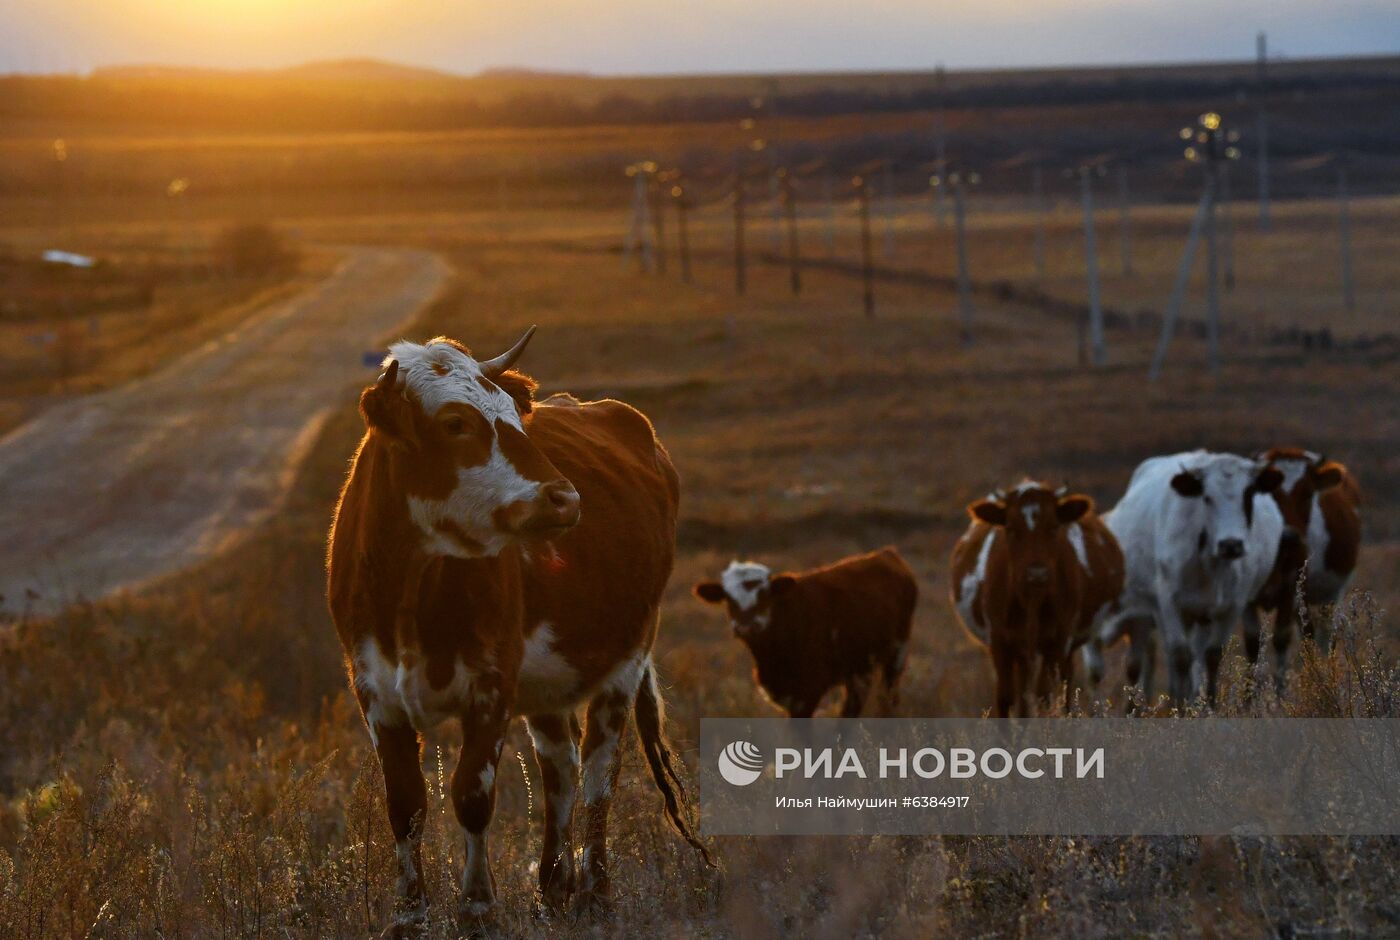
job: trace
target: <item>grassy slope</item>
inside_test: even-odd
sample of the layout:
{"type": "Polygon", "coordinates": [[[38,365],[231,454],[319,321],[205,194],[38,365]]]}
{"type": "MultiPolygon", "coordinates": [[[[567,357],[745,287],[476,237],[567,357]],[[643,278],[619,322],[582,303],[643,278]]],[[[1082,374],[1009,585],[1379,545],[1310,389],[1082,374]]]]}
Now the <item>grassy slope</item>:
{"type": "MultiPolygon", "coordinates": [[[[748,661],[721,622],[687,596],[688,585],[738,552],[797,567],[884,542],[897,542],[921,578],[923,594],[902,708],[908,715],[979,714],[989,701],[989,670],[952,622],[944,600],[945,559],[971,497],[1026,472],[1067,479],[1109,503],[1141,455],[1201,443],[1242,449],[1300,439],[1349,461],[1373,488],[1368,512],[1383,540],[1395,539],[1397,502],[1385,486],[1394,437],[1395,362],[1351,353],[1307,362],[1264,355],[1229,368],[1221,384],[1181,374],[1152,391],[1139,378],[1146,338],[1121,337],[1124,366],[1096,376],[1077,369],[1064,323],[989,303],[977,347],[959,347],[947,293],[882,284],[880,319],[856,318],[859,283],[844,275],[811,273],[806,302],[788,300],[780,273],[760,268],[747,301],[730,296],[723,267],[702,266],[695,289],[625,273],[608,253],[429,236],[459,267],[458,282],[414,332],[454,334],[484,352],[504,347],[527,321],[542,324],[527,363],[548,390],[626,397],[654,418],[684,477],[681,553],[666,602],[660,652],[677,740],[694,741],[699,716],[767,713],[748,678],[748,661]]],[[[215,564],[147,596],[117,600],[3,634],[0,719],[7,740],[0,763],[0,842],[19,866],[0,861],[0,917],[20,936],[80,936],[97,920],[103,934],[250,935],[260,931],[357,937],[384,919],[393,859],[367,742],[343,688],[340,653],[321,601],[323,540],[331,503],[360,428],[349,389],[276,522],[215,564]]],[[[1389,840],[890,839],[720,840],[725,876],[708,876],[663,828],[656,798],[630,751],[614,834],[619,922],[597,933],[743,935],[888,933],[1181,932],[1261,933],[1283,923],[1376,931],[1392,916],[1398,870],[1389,840]]],[[[526,934],[565,935],[570,929],[527,919],[537,799],[522,786],[507,747],[493,843],[505,925],[526,934]]],[[[452,734],[430,735],[429,878],[437,916],[446,917],[461,854],[438,766],[451,770],[452,734]]],[[[1386,544],[1369,550],[1360,586],[1393,599],[1397,554],[1386,544]]],[[[1326,697],[1347,683],[1315,675],[1281,708],[1294,713],[1332,713],[1326,697]]]]}

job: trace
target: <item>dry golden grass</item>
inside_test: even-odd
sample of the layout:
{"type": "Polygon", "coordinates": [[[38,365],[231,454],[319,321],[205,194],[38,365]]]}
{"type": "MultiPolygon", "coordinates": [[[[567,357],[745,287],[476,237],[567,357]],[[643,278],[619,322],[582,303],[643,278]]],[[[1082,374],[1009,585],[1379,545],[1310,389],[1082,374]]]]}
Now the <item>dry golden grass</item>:
{"type": "MultiPolygon", "coordinates": [[[[1297,440],[1350,464],[1367,490],[1368,541],[1357,586],[1375,596],[1348,616],[1347,640],[1330,660],[1304,659],[1285,702],[1242,696],[1250,677],[1232,653],[1224,713],[1395,714],[1394,628],[1382,614],[1400,585],[1400,504],[1394,494],[1397,367],[1393,351],[1282,352],[1230,340],[1228,366],[1219,380],[1179,368],[1150,388],[1141,373],[1153,337],[1115,331],[1113,367],[1097,372],[1077,367],[1073,326],[1044,312],[982,298],[977,345],[960,347],[948,290],[882,280],[877,320],[859,316],[859,280],[838,271],[810,270],[803,300],[789,298],[781,269],[757,265],[749,298],[734,298],[723,258],[700,259],[695,286],[623,270],[615,248],[617,216],[560,218],[515,217],[505,240],[450,219],[333,228],[337,236],[416,240],[442,250],[459,270],[455,286],[424,315],[414,334],[451,333],[484,353],[503,348],[527,322],[541,325],[526,362],[545,389],[627,398],[651,415],[683,475],[680,558],[665,600],[659,656],[677,742],[694,742],[700,717],[769,713],[749,680],[747,655],[687,589],[739,553],[795,568],[892,541],[910,559],[923,589],[901,709],[905,715],[980,715],[990,704],[990,671],[947,610],[945,562],[971,498],[1024,473],[1069,481],[1110,505],[1142,456],[1197,445],[1244,450],[1297,440]]],[[[339,647],[324,608],[322,554],[330,507],[360,427],[349,388],[276,520],[224,558],[156,591],[77,609],[53,621],[4,627],[0,660],[0,920],[15,937],[363,936],[384,923],[393,886],[393,857],[376,766],[344,683],[339,647]]],[[[538,775],[518,726],[504,754],[492,841],[504,936],[1229,935],[1386,934],[1399,916],[1400,860],[1393,839],[822,838],[714,840],[722,871],[708,874],[666,827],[636,751],[628,752],[613,833],[617,913],[610,923],[536,922],[528,916],[539,825],[538,775]]],[[[426,847],[434,936],[452,937],[453,876],[463,856],[438,767],[450,772],[456,747],[447,728],[427,737],[431,798],[426,847]]],[[[1200,355],[1197,343],[1182,340],[1179,363],[1200,355]]]]}

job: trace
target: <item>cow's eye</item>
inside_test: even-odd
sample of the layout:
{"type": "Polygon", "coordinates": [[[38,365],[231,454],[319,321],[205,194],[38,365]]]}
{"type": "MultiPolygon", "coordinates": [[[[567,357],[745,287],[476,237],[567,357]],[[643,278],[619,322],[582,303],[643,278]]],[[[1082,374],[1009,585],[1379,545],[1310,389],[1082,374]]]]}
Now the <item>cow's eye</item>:
{"type": "Polygon", "coordinates": [[[1203,497],[1204,504],[1209,506],[1214,504],[1213,498],[1207,495],[1203,497]]]}
{"type": "Polygon", "coordinates": [[[443,421],[442,425],[446,433],[450,435],[462,435],[465,431],[465,424],[461,417],[453,416],[443,421]]]}

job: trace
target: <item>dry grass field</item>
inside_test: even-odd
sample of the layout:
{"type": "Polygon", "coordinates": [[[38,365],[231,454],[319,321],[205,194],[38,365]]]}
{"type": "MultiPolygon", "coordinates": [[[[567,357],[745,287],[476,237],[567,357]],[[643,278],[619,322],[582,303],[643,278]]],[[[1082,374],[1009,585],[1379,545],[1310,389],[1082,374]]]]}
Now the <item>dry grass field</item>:
{"type": "MultiPolygon", "coordinates": [[[[1387,613],[1400,597],[1400,363],[1391,308],[1397,293],[1395,203],[1357,207],[1359,310],[1343,313],[1332,285],[1327,203],[1287,206],[1268,237],[1239,226],[1239,286],[1227,303],[1226,366],[1218,378],[1204,373],[1199,339],[1178,338],[1167,375],[1154,386],[1143,375],[1156,333],[1127,327],[1109,330],[1110,364],[1095,371],[1079,365],[1075,321],[1061,306],[998,291],[997,282],[1031,285],[1029,218],[1015,205],[974,212],[971,252],[977,292],[976,343],[960,344],[948,238],[930,229],[926,203],[909,204],[878,283],[878,317],[861,316],[859,274],[815,258],[795,299],[779,263],[756,261],[747,297],[733,296],[723,206],[697,215],[695,284],[626,269],[618,250],[624,217],[614,210],[351,214],[297,223],[307,243],[381,242],[429,247],[449,259],[456,277],[411,331],[417,339],[444,332],[494,355],[531,322],[541,327],[523,365],[550,391],[627,399],[651,416],[682,473],[679,562],[666,596],[658,655],[675,737],[693,767],[699,718],[769,713],[750,680],[747,654],[688,588],[738,555],[796,568],[892,542],[911,560],[922,590],[900,713],[925,716],[982,715],[991,703],[991,669],[954,622],[946,600],[947,558],[972,498],[1027,474],[1069,482],[1110,506],[1143,456],[1200,445],[1242,451],[1300,442],[1348,463],[1366,489],[1367,540],[1344,641],[1329,660],[1302,652],[1288,696],[1245,699],[1251,677],[1232,647],[1222,713],[1396,716],[1396,628],[1387,613]],[[1316,351],[1267,337],[1294,324],[1347,338],[1393,336],[1316,351]]],[[[377,767],[350,695],[323,598],[325,529],[346,462],[362,429],[348,387],[274,520],[215,561],[153,591],[83,605],[53,620],[0,626],[0,923],[12,937],[356,937],[385,924],[395,868],[377,767]]],[[[666,828],[638,752],[629,748],[613,834],[616,913],[611,921],[534,920],[530,915],[542,786],[522,729],[514,727],[503,758],[492,842],[503,936],[1360,936],[1392,934],[1400,920],[1400,855],[1393,839],[826,838],[713,840],[720,870],[707,872],[666,828]]],[[[1116,274],[1109,215],[1104,220],[1105,303],[1125,312],[1163,308],[1189,210],[1163,207],[1141,214],[1135,277],[1116,274]]],[[[445,728],[426,740],[431,802],[425,849],[434,937],[457,936],[451,916],[462,847],[443,791],[456,748],[445,728]]],[[[1047,298],[1080,305],[1084,291],[1072,205],[1053,218],[1047,298]]],[[[853,259],[854,223],[843,205],[837,255],[853,259]]],[[[820,245],[820,219],[806,221],[803,238],[820,245]]]]}

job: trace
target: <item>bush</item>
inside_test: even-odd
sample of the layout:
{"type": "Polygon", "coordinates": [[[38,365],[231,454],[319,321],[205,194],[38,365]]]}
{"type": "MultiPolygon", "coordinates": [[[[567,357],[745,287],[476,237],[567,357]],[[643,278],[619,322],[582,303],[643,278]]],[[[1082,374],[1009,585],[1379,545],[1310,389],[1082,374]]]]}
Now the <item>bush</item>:
{"type": "Polygon", "coordinates": [[[269,225],[258,223],[243,223],[228,227],[217,238],[214,248],[215,262],[220,269],[235,276],[259,275],[291,270],[297,263],[297,253],[287,243],[283,236],[269,225]]]}

